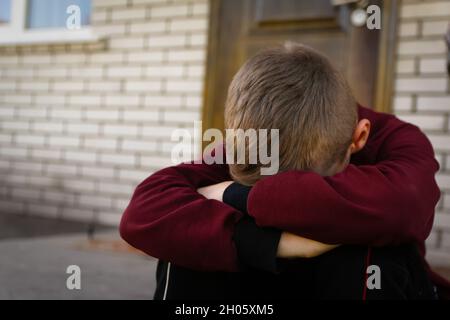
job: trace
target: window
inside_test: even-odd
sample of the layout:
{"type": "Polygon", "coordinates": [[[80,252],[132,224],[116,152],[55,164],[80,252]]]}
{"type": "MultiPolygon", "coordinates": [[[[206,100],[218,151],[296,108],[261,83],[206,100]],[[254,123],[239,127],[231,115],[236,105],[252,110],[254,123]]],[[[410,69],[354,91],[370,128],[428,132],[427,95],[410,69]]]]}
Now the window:
{"type": "Polygon", "coordinates": [[[97,39],[90,29],[91,7],[92,0],[0,0],[0,45],[11,45],[35,43],[83,42],[90,41],[96,41],[97,39]],[[72,27],[75,22],[76,27],[72,27]]]}
{"type": "Polygon", "coordinates": [[[9,23],[10,22],[11,12],[11,1],[13,0],[0,0],[0,25],[3,24],[9,23]]]}
{"type": "Polygon", "coordinates": [[[73,5],[80,7],[80,20],[82,26],[88,26],[90,21],[91,1],[89,0],[28,0],[27,21],[27,27],[31,29],[36,28],[65,28],[67,19],[68,17],[67,8],[73,5]]]}

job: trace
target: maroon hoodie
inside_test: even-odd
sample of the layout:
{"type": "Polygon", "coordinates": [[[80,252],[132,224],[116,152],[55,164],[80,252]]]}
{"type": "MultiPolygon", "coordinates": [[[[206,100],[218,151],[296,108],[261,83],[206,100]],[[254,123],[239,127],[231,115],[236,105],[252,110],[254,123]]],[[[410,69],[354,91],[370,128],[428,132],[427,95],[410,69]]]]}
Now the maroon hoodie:
{"type": "MultiPolygon", "coordinates": [[[[323,177],[313,172],[291,171],[264,178],[253,187],[248,198],[248,211],[259,226],[273,227],[326,243],[363,244],[378,246],[411,242],[417,242],[424,257],[425,253],[424,242],[432,229],[435,207],[441,194],[435,180],[435,174],[439,168],[430,142],[417,127],[401,121],[392,115],[378,113],[363,107],[359,107],[359,117],[369,119],[372,124],[372,130],[367,144],[363,150],[352,156],[351,163],[343,172],[331,177],[323,177]]],[[[238,271],[238,261],[233,239],[234,225],[243,217],[240,212],[221,202],[207,199],[196,192],[198,188],[230,179],[227,165],[192,164],[188,163],[160,170],[139,184],[123,216],[120,228],[121,236],[133,246],[152,256],[184,267],[208,271],[238,271]]],[[[447,297],[450,293],[450,284],[429,269],[432,281],[438,286],[440,294],[447,297]]]]}

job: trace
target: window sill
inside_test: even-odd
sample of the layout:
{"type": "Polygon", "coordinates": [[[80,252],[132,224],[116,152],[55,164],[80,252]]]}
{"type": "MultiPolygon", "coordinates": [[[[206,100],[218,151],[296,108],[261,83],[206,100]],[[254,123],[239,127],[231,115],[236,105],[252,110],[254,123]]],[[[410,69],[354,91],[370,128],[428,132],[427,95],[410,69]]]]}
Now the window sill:
{"type": "Polygon", "coordinates": [[[14,32],[1,32],[0,41],[0,47],[41,44],[61,44],[84,43],[93,43],[97,42],[101,39],[93,33],[90,28],[84,28],[80,30],[70,30],[62,29],[60,30],[50,29],[28,30],[20,33],[14,32]]]}

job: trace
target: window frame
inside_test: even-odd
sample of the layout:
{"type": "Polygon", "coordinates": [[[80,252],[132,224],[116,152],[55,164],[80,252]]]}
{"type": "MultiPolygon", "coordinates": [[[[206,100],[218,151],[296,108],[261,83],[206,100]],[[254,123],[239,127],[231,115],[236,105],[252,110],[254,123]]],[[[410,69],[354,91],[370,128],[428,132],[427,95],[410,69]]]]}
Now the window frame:
{"type": "Polygon", "coordinates": [[[82,28],[78,30],[69,30],[65,28],[45,28],[27,29],[26,25],[27,13],[27,0],[12,0],[11,7],[10,22],[2,25],[0,25],[0,46],[11,45],[41,44],[46,43],[50,44],[55,43],[91,42],[99,40],[97,36],[93,32],[91,26],[82,26],[82,28]]]}

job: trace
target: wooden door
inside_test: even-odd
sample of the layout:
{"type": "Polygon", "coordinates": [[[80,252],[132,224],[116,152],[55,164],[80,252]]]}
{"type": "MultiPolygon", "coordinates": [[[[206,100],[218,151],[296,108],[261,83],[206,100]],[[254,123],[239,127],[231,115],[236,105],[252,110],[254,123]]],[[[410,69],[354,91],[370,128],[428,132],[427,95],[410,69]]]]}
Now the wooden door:
{"type": "Polygon", "coordinates": [[[306,44],[326,54],[336,66],[345,74],[358,102],[376,109],[385,111],[389,110],[391,60],[393,56],[393,49],[397,4],[395,0],[376,0],[368,2],[381,7],[382,28],[370,30],[366,27],[354,27],[351,22],[350,15],[355,5],[349,4],[334,6],[330,0],[211,0],[211,13],[208,56],[203,114],[203,128],[223,128],[223,112],[228,86],[233,76],[245,60],[263,48],[282,44],[286,41],[293,41],[306,44]]]}

